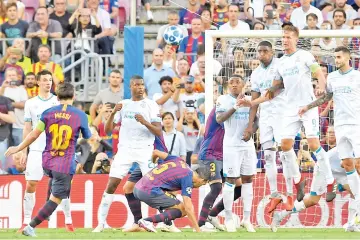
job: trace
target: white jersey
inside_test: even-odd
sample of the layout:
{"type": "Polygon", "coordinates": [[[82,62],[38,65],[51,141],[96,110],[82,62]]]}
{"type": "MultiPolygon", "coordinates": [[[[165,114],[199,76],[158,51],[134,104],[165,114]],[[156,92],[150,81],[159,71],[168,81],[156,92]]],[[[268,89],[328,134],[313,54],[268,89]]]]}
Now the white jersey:
{"type": "MultiPolygon", "coordinates": [[[[47,100],[42,99],[38,96],[34,97],[30,99],[25,102],[24,112],[24,116],[25,122],[31,122],[32,124],[32,129],[36,128],[42,113],[48,109],[52,107],[56,106],[60,104],[56,96],[55,95],[51,95],[47,100]]],[[[46,143],[46,137],[45,132],[43,132],[36,141],[31,144],[30,146],[30,150],[35,151],[41,151],[41,152],[45,149],[46,143]]]]}
{"type": "Polygon", "coordinates": [[[327,91],[333,93],[334,105],[334,123],[335,127],[343,125],[359,125],[360,117],[360,72],[356,70],[351,69],[347,72],[343,73],[338,70],[329,74],[327,80],[327,91]]]}
{"type": "Polygon", "coordinates": [[[312,84],[311,79],[312,79],[310,66],[317,64],[315,58],[310,52],[300,49],[292,54],[282,56],[279,61],[276,75],[274,80],[282,80],[284,84],[284,91],[287,101],[287,107],[293,109],[298,107],[307,105],[315,100],[316,100],[314,93],[312,84]]]}
{"type": "Polygon", "coordinates": [[[119,142],[118,147],[142,148],[148,145],[153,145],[155,137],[147,128],[135,119],[135,115],[138,114],[142,115],[147,122],[161,122],[160,113],[158,105],[155,101],[146,98],[140,101],[135,101],[128,99],[121,101],[123,105],[122,109],[115,115],[114,119],[114,123],[118,123],[121,122],[119,137],[119,142]]]}
{"type": "MultiPolygon", "coordinates": [[[[261,64],[252,72],[251,77],[251,90],[255,92],[261,93],[263,97],[266,93],[267,89],[271,87],[276,75],[278,64],[280,60],[277,58],[273,58],[270,64],[266,68],[261,64]]],[[[260,104],[260,117],[267,116],[274,116],[282,113],[283,109],[285,105],[285,99],[284,92],[281,93],[271,100],[260,104]]]]}
{"type": "MultiPolygon", "coordinates": [[[[254,147],[254,142],[252,138],[247,142],[242,139],[243,137],[244,130],[248,127],[249,117],[250,108],[246,107],[241,107],[234,113],[232,115],[229,119],[224,122],[225,133],[223,143],[223,147],[254,147]]],[[[221,113],[225,112],[229,110],[234,106],[236,102],[236,98],[229,94],[223,95],[218,98],[216,106],[216,113],[221,113]]]]}

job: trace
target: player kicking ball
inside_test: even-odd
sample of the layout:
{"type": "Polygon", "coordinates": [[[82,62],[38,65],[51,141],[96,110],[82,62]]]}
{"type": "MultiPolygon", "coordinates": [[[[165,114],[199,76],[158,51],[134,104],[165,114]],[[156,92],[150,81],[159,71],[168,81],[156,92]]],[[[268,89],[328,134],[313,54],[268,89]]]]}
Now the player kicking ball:
{"type": "Polygon", "coordinates": [[[194,207],[191,200],[192,189],[206,184],[210,174],[210,168],[198,168],[194,173],[190,168],[181,158],[169,155],[168,153],[157,150],[153,150],[153,155],[154,163],[159,159],[164,159],[163,163],[159,165],[149,172],[135,185],[134,194],[136,198],[153,208],[165,211],[157,215],[142,219],[138,221],[139,226],[150,232],[157,232],[153,224],[156,223],[163,222],[164,220],[171,221],[182,217],[187,216],[196,232],[201,232],[194,211],[194,207]],[[181,202],[170,192],[178,191],[180,190],[183,198],[183,202],[181,202]]]}
{"type": "MultiPolygon", "coordinates": [[[[351,195],[348,202],[348,221],[345,227],[345,232],[360,232],[360,229],[356,225],[356,215],[359,214],[359,206],[355,200],[354,196],[349,185],[346,171],[343,167],[343,163],[339,155],[337,146],[328,152],[327,152],[330,162],[333,175],[338,185],[340,191],[344,191],[347,190],[351,195]]],[[[273,218],[271,226],[272,231],[276,232],[278,227],[281,223],[283,219],[291,214],[296,213],[315,205],[320,201],[321,195],[325,191],[318,190],[315,193],[315,187],[324,186],[326,186],[326,182],[325,177],[320,173],[318,165],[314,170],[313,183],[311,187],[311,191],[310,195],[306,196],[303,201],[299,202],[295,202],[294,208],[292,211],[288,211],[284,210],[280,212],[275,212],[273,218]]],[[[360,171],[360,167],[356,170],[360,171]]],[[[358,171],[354,174],[358,175],[358,171]]]]}
{"type": "MultiPolygon", "coordinates": [[[[38,123],[37,127],[33,129],[19,146],[9,148],[5,154],[6,157],[21,151],[38,139],[44,131],[46,135],[46,145],[42,155],[42,167],[46,175],[52,178],[51,187],[51,194],[49,199],[37,214],[23,230],[23,235],[27,236],[36,237],[34,228],[50,216],[56,209],[63,199],[66,199],[70,194],[71,181],[76,168],[75,146],[80,133],[81,133],[83,138],[87,139],[91,137],[91,133],[88,124],[88,120],[86,114],[72,105],[73,104],[75,91],[74,86],[69,83],[62,83],[57,88],[57,95],[60,105],[50,108],[43,112],[38,123]]],[[[32,162],[32,159],[27,160],[32,162]]]]}
{"type": "MultiPolygon", "coordinates": [[[[125,232],[136,232],[147,231],[138,225],[138,220],[142,219],[141,204],[140,200],[135,197],[133,192],[136,184],[143,176],[140,168],[138,166],[130,175],[128,179],[123,188],[129,207],[134,217],[134,224],[130,228],[122,230],[125,232]]],[[[157,228],[164,232],[182,232],[170,221],[164,221],[164,223],[158,223],[157,228]]],[[[155,135],[154,149],[167,153],[168,151],[164,141],[163,136],[159,137],[155,135]]],[[[162,160],[158,160],[158,164],[162,164],[162,160]]],[[[154,164],[150,159],[150,164],[154,164]]]]}
{"type": "MultiPolygon", "coordinates": [[[[24,217],[23,224],[19,232],[20,232],[30,223],[33,210],[35,203],[35,194],[38,182],[43,178],[42,158],[46,143],[46,138],[45,133],[42,133],[36,141],[30,145],[30,151],[26,159],[32,159],[26,162],[26,169],[25,173],[26,185],[26,189],[24,194],[23,205],[24,217]]],[[[30,99],[25,102],[24,112],[25,124],[23,134],[23,139],[25,139],[30,132],[37,127],[41,114],[48,109],[60,104],[56,96],[51,93],[53,81],[52,73],[47,70],[42,70],[36,75],[37,84],[39,87],[39,95],[30,99]]],[[[61,202],[61,206],[64,212],[65,218],[65,226],[67,230],[71,232],[74,231],[71,215],[70,202],[68,197],[61,202]]],[[[23,156],[27,156],[27,147],[23,151],[23,156]]]]}

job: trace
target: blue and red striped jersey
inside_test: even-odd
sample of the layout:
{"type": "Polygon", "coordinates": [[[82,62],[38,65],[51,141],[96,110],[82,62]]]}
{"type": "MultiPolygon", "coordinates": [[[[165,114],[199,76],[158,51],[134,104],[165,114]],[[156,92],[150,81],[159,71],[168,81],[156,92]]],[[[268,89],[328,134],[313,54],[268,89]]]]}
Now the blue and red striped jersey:
{"type": "Polygon", "coordinates": [[[202,9],[200,8],[195,12],[191,12],[184,8],[179,11],[179,25],[183,25],[187,28],[188,32],[189,36],[190,35],[192,31],[191,30],[191,24],[192,20],[196,18],[200,18],[200,16],[202,9]]]}
{"type": "Polygon", "coordinates": [[[191,66],[196,60],[197,50],[199,45],[204,44],[205,44],[205,35],[202,33],[199,37],[195,39],[192,35],[190,35],[184,38],[180,43],[179,53],[180,52],[181,52],[185,54],[188,62],[190,65],[191,66]]]}
{"type": "Polygon", "coordinates": [[[173,156],[168,156],[163,163],[159,165],[149,172],[136,184],[136,188],[149,194],[160,195],[167,191],[171,192],[181,190],[181,195],[191,197],[191,194],[193,186],[192,177],[193,179],[193,172],[189,167],[181,158],[173,156]]]}
{"type": "Polygon", "coordinates": [[[46,137],[46,146],[43,152],[43,168],[66,174],[74,174],[76,166],[75,157],[75,148],[80,132],[83,138],[87,139],[91,137],[91,133],[88,124],[88,119],[85,113],[73,106],[69,105],[58,105],[47,110],[42,113],[38,126],[38,129],[45,131],[46,137]]]}
{"type": "Polygon", "coordinates": [[[198,155],[198,159],[203,160],[217,160],[222,161],[223,157],[223,140],[225,131],[223,125],[218,123],[216,120],[216,111],[215,113],[216,108],[214,107],[209,115],[206,123],[205,130],[204,138],[200,147],[200,149],[198,155]]]}

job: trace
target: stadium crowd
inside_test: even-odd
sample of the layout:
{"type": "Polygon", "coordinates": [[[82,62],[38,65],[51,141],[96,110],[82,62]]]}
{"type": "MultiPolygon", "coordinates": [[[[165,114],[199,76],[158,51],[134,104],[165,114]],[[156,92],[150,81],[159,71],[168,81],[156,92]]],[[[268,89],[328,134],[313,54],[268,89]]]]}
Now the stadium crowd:
{"type": "MultiPolygon", "coordinates": [[[[197,138],[204,133],[204,88],[205,64],[204,31],[217,29],[238,31],[251,29],[260,30],[277,30],[288,24],[292,24],[301,29],[317,30],[322,29],[339,29],[343,30],[358,29],[360,25],[358,2],[353,0],[313,1],[308,0],[292,1],[283,0],[267,1],[190,0],[180,11],[169,11],[167,18],[169,23],[159,28],[152,56],[152,65],[144,70],[144,77],[148,97],[156,101],[161,108],[163,128],[166,146],[172,154],[184,158],[191,165],[191,156],[196,146],[197,138]],[[177,26],[182,30],[184,38],[178,47],[167,44],[162,35],[168,26],[177,26]]],[[[63,47],[68,48],[59,44],[52,45],[57,49],[51,49],[51,38],[79,39],[89,37],[96,38],[95,51],[101,54],[114,54],[114,40],[117,35],[116,19],[119,13],[118,7],[122,0],[79,0],[77,9],[68,9],[66,0],[39,1],[40,7],[36,10],[32,21],[27,22],[25,7],[21,1],[11,0],[6,1],[0,0],[0,10],[1,38],[8,38],[0,63],[0,122],[0,154],[1,158],[0,173],[18,174],[24,170],[24,166],[17,166],[15,159],[4,159],[4,152],[9,145],[16,145],[21,142],[24,125],[24,101],[37,96],[36,74],[44,68],[53,73],[55,85],[70,80],[65,77],[61,67],[57,62],[63,47]],[[22,38],[31,38],[30,43],[25,42],[22,38]]],[[[104,89],[98,93],[89,109],[89,119],[92,125],[93,137],[90,141],[81,140],[78,145],[79,168],[77,173],[107,173],[112,157],[117,151],[117,147],[120,124],[114,129],[112,134],[107,135],[104,129],[104,125],[114,105],[124,98],[124,91],[122,73],[118,70],[112,70],[109,79],[109,88],[104,89]]],[[[253,49],[256,43],[254,39],[246,43],[233,39],[216,41],[215,49],[214,74],[215,95],[222,94],[230,75],[237,74],[248,80],[248,86],[245,94],[250,94],[250,74],[260,64],[253,49]]],[[[300,39],[301,48],[311,50],[326,75],[335,69],[333,59],[330,55],[337,46],[346,45],[355,54],[359,49],[358,38],[346,39],[319,38],[319,39],[300,39]]],[[[333,110],[332,101],[319,108],[321,123],[321,142],[325,150],[335,147],[333,124],[333,110]]],[[[295,149],[298,155],[298,161],[302,171],[312,171],[314,161],[302,132],[297,137],[295,149]]],[[[144,5],[148,21],[156,21],[151,11],[151,0],[138,1],[138,7],[144,5]]],[[[257,135],[255,137],[259,158],[258,168],[263,169],[262,154],[257,135]]],[[[76,47],[91,51],[90,46],[74,43],[76,47]]],[[[85,111],[85,104],[77,101],[76,106],[85,111]]],[[[314,92],[317,87],[317,79],[313,78],[314,92]]],[[[165,6],[171,5],[171,1],[163,0],[165,6]]],[[[358,62],[355,58],[354,67],[358,69],[358,62]]],[[[280,48],[276,50],[279,57],[282,53],[280,48]]],[[[281,162],[278,167],[281,172],[281,162]]]]}

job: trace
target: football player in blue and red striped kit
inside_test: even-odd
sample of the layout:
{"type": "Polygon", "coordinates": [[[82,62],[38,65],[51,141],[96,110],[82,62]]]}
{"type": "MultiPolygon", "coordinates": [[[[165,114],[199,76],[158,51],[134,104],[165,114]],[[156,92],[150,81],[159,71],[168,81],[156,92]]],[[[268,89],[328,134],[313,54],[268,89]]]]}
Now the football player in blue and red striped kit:
{"type": "Polygon", "coordinates": [[[191,200],[192,188],[197,188],[207,183],[207,180],[210,176],[210,169],[207,167],[200,167],[194,173],[190,168],[181,158],[169,155],[168,153],[157,150],[153,150],[153,157],[155,163],[159,159],[164,159],[163,163],[159,165],[149,172],[135,185],[134,194],[136,198],[154,208],[164,212],[138,221],[139,226],[144,228],[148,231],[153,232],[157,232],[152,223],[156,223],[173,220],[187,215],[196,232],[200,232],[200,231],[194,211],[194,207],[191,200]],[[180,202],[171,192],[180,191],[183,198],[183,202],[180,202]]]}
{"type": "Polygon", "coordinates": [[[22,150],[27,147],[37,139],[41,133],[45,131],[46,137],[46,146],[43,152],[42,162],[42,166],[46,175],[52,178],[51,191],[50,197],[46,204],[41,208],[36,217],[32,219],[28,226],[25,227],[22,233],[27,236],[36,237],[34,228],[49,217],[55,210],[62,200],[68,197],[70,192],[72,178],[76,168],[75,153],[75,147],[78,138],[81,132],[83,138],[87,139],[91,137],[91,133],[88,124],[88,119],[86,114],[72,105],[73,104],[75,91],[74,86],[69,83],[63,83],[57,86],[57,95],[60,105],[51,108],[43,112],[39,121],[38,126],[31,131],[21,144],[15,147],[10,147],[4,155],[9,156],[22,150]]]}

